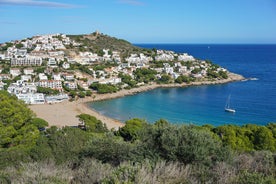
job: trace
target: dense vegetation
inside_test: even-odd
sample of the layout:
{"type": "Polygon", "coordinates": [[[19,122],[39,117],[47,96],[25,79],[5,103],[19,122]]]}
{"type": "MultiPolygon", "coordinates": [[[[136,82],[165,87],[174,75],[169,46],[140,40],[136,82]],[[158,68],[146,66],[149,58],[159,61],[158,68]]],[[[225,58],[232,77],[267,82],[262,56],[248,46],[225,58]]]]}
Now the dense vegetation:
{"type": "Polygon", "coordinates": [[[108,84],[104,84],[94,83],[89,86],[89,87],[94,90],[95,90],[100,94],[110,93],[117,92],[119,89],[114,85],[108,84]]]}
{"type": "Polygon", "coordinates": [[[37,128],[33,123],[33,119],[34,115],[26,106],[23,101],[17,101],[17,98],[8,94],[8,93],[4,91],[0,91],[0,149],[5,148],[5,149],[21,147],[26,148],[30,147],[35,144],[35,139],[39,136],[39,132],[37,128]]]}
{"type": "Polygon", "coordinates": [[[275,183],[276,163],[276,123],[271,123],[265,126],[249,125],[239,126],[229,125],[214,127],[207,125],[203,126],[185,125],[173,125],[163,119],[152,124],[140,119],[133,119],[126,121],[126,125],[118,130],[108,131],[104,123],[89,115],[83,114],[78,116],[83,123],[82,127],[67,127],[60,129],[54,126],[39,132],[38,129],[47,126],[47,122],[35,117],[29,109],[21,102],[4,92],[0,92],[0,136],[1,140],[0,151],[0,183],[238,183],[242,184],[251,183],[275,183]]]}

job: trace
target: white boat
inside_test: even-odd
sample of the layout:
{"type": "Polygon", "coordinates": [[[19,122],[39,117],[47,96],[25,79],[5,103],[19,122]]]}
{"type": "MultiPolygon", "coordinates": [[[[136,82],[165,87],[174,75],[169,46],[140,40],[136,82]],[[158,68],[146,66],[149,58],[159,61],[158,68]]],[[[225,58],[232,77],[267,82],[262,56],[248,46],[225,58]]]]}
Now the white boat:
{"type": "Polygon", "coordinates": [[[225,108],[225,111],[228,112],[235,113],[237,111],[235,109],[229,108],[225,108]]]}
{"type": "Polygon", "coordinates": [[[228,112],[234,113],[237,111],[235,109],[231,108],[230,107],[230,101],[231,95],[229,95],[225,106],[225,111],[228,112]]]}

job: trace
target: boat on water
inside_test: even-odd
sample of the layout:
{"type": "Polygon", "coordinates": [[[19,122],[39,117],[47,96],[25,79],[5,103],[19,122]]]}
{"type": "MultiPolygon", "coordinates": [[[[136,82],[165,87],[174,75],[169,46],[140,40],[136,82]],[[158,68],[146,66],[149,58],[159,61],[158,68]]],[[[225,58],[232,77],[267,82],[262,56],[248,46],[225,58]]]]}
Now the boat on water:
{"type": "Polygon", "coordinates": [[[236,111],[236,110],[230,107],[230,101],[231,95],[229,95],[225,106],[225,112],[235,113],[236,111]]]}
{"type": "Polygon", "coordinates": [[[235,113],[237,111],[235,109],[229,108],[225,108],[225,111],[228,112],[235,113]]]}

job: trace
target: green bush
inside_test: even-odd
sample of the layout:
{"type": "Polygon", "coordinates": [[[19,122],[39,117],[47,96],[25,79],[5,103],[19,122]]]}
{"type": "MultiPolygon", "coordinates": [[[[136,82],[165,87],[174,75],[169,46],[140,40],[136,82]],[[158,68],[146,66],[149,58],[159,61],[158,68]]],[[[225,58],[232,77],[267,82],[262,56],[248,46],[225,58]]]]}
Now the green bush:
{"type": "Polygon", "coordinates": [[[88,114],[81,114],[77,116],[80,120],[81,121],[83,122],[85,126],[85,130],[89,132],[94,132],[99,133],[108,132],[108,130],[106,126],[107,125],[103,123],[99,120],[95,118],[95,117],[88,114]]]}
{"type": "Polygon", "coordinates": [[[90,88],[97,91],[98,93],[102,94],[109,93],[113,93],[118,91],[118,88],[114,85],[108,84],[104,84],[94,83],[90,85],[90,88]]]}

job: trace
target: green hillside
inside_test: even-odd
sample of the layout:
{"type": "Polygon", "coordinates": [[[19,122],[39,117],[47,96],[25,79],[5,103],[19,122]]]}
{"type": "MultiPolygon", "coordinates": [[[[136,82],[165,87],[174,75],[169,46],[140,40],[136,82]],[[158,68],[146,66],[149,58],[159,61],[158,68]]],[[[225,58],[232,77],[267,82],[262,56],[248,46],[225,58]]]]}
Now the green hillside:
{"type": "Polygon", "coordinates": [[[151,53],[151,50],[140,48],[131,44],[130,42],[103,34],[101,33],[95,32],[90,34],[76,35],[67,35],[69,38],[81,44],[79,47],[79,51],[90,51],[95,53],[99,53],[100,52],[104,49],[108,49],[111,51],[117,51],[121,52],[122,56],[127,56],[131,53],[151,53]]]}

